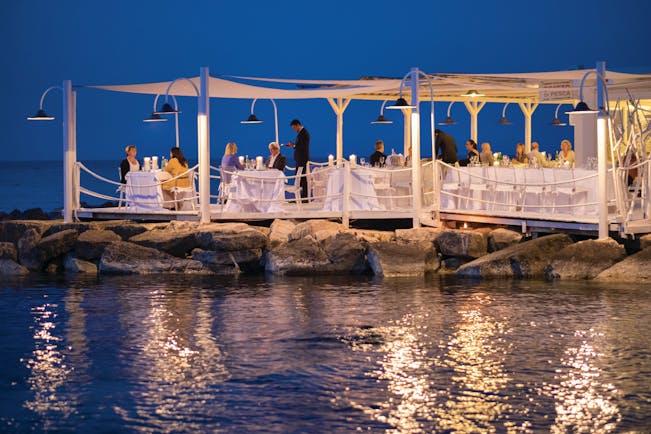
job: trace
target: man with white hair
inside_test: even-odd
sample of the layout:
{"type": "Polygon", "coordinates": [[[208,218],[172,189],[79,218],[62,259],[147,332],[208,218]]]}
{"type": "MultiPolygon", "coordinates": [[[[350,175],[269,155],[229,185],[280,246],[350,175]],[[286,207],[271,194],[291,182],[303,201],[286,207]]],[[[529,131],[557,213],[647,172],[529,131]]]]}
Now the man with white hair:
{"type": "Polygon", "coordinates": [[[267,168],[271,168],[283,171],[286,165],[286,157],[280,153],[280,148],[279,144],[275,142],[271,142],[268,146],[269,147],[270,155],[267,159],[265,165],[267,168]]]}

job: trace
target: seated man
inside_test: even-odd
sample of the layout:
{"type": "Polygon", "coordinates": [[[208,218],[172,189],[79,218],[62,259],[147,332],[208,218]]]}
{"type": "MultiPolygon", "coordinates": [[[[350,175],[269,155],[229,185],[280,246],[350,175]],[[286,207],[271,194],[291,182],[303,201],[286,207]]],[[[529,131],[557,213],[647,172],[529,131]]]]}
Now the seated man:
{"type": "Polygon", "coordinates": [[[493,156],[490,144],[488,142],[484,142],[481,146],[480,161],[482,165],[493,165],[494,161],[494,156],[493,156]]]}
{"type": "Polygon", "coordinates": [[[384,144],[382,140],[378,140],[375,144],[375,151],[370,157],[370,165],[373,167],[381,167],[385,166],[386,156],[384,153],[384,144]]]}
{"type": "Polygon", "coordinates": [[[276,169],[282,171],[285,169],[286,163],[286,157],[280,153],[280,148],[279,144],[275,142],[271,142],[268,146],[270,152],[270,156],[266,159],[265,167],[270,168],[276,169]]]}
{"type": "Polygon", "coordinates": [[[545,167],[547,164],[546,160],[543,154],[539,150],[539,146],[538,142],[531,142],[531,151],[527,156],[531,164],[533,164],[538,167],[545,167]]]}

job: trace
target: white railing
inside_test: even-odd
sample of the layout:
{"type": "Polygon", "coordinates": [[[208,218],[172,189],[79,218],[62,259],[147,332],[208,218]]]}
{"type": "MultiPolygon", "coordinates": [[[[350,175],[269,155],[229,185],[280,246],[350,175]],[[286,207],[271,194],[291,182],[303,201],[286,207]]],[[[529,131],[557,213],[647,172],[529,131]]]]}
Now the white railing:
{"type": "Polygon", "coordinates": [[[433,189],[434,193],[433,208],[448,212],[459,211],[477,211],[497,216],[520,216],[540,218],[541,216],[551,219],[569,214],[578,219],[593,218],[598,204],[596,196],[597,176],[597,172],[558,168],[529,168],[485,166],[481,167],[456,167],[437,161],[433,189]],[[562,195],[565,200],[559,202],[562,195]]]}
{"type": "Polygon", "coordinates": [[[651,180],[651,160],[648,159],[643,161],[623,167],[617,167],[615,174],[615,181],[619,185],[617,201],[618,209],[620,216],[628,223],[638,220],[648,220],[651,216],[651,188],[649,180],[651,180]],[[629,173],[637,171],[637,176],[633,177],[631,184],[629,186],[629,173]]]}
{"type": "MultiPolygon", "coordinates": [[[[76,162],[75,167],[73,187],[74,193],[75,210],[79,209],[80,205],[80,194],[84,194],[99,199],[118,202],[118,208],[123,201],[127,207],[136,207],[141,206],[150,207],[155,205],[159,205],[162,201],[140,200],[129,198],[127,203],[126,197],[127,185],[107,178],[97,173],[90,169],[82,162],[76,162]],[[114,196],[105,194],[92,190],[81,185],[81,172],[86,173],[95,179],[111,186],[117,187],[115,192],[119,196],[114,196]]],[[[173,177],[150,184],[144,184],[138,185],[138,188],[161,188],[165,184],[189,176],[192,184],[195,182],[194,175],[199,165],[195,165],[177,176],[173,177]]],[[[190,200],[197,201],[199,195],[195,193],[189,197],[187,195],[179,199],[167,198],[164,202],[174,207],[179,203],[190,200]]]]}

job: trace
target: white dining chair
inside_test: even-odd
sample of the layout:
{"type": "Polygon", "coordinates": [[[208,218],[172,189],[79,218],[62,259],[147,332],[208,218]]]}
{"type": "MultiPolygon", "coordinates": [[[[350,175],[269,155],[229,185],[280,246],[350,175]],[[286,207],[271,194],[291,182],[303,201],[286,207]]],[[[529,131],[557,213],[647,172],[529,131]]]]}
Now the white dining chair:
{"type": "Polygon", "coordinates": [[[302,209],[302,202],[300,181],[303,173],[303,167],[299,166],[296,171],[296,175],[294,179],[294,184],[285,186],[285,192],[294,195],[295,202],[299,211],[302,209]]]}
{"type": "Polygon", "coordinates": [[[192,210],[196,210],[197,203],[196,202],[197,196],[195,182],[195,170],[189,172],[187,176],[189,177],[190,182],[190,186],[186,187],[172,186],[170,190],[174,197],[174,204],[176,212],[177,211],[185,209],[185,205],[188,201],[190,203],[192,210]],[[180,196],[183,199],[179,199],[180,196]]]}
{"type": "MultiPolygon", "coordinates": [[[[126,184],[122,184],[117,187],[116,192],[117,193],[119,193],[119,197],[118,206],[119,209],[123,208],[123,202],[126,206],[126,184]]],[[[121,169],[122,168],[118,167],[118,178],[121,183],[122,180],[122,176],[121,169]]]]}

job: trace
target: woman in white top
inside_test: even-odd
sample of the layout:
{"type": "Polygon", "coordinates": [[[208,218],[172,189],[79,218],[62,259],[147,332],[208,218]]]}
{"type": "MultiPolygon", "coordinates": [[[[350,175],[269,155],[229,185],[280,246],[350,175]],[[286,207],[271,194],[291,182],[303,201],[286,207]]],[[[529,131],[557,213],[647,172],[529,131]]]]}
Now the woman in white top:
{"type": "Polygon", "coordinates": [[[126,185],[126,174],[130,171],[140,171],[140,164],[136,158],[136,152],[137,154],[136,146],[132,145],[128,145],[125,149],[126,157],[120,164],[120,173],[121,177],[120,182],[126,185]]]}

